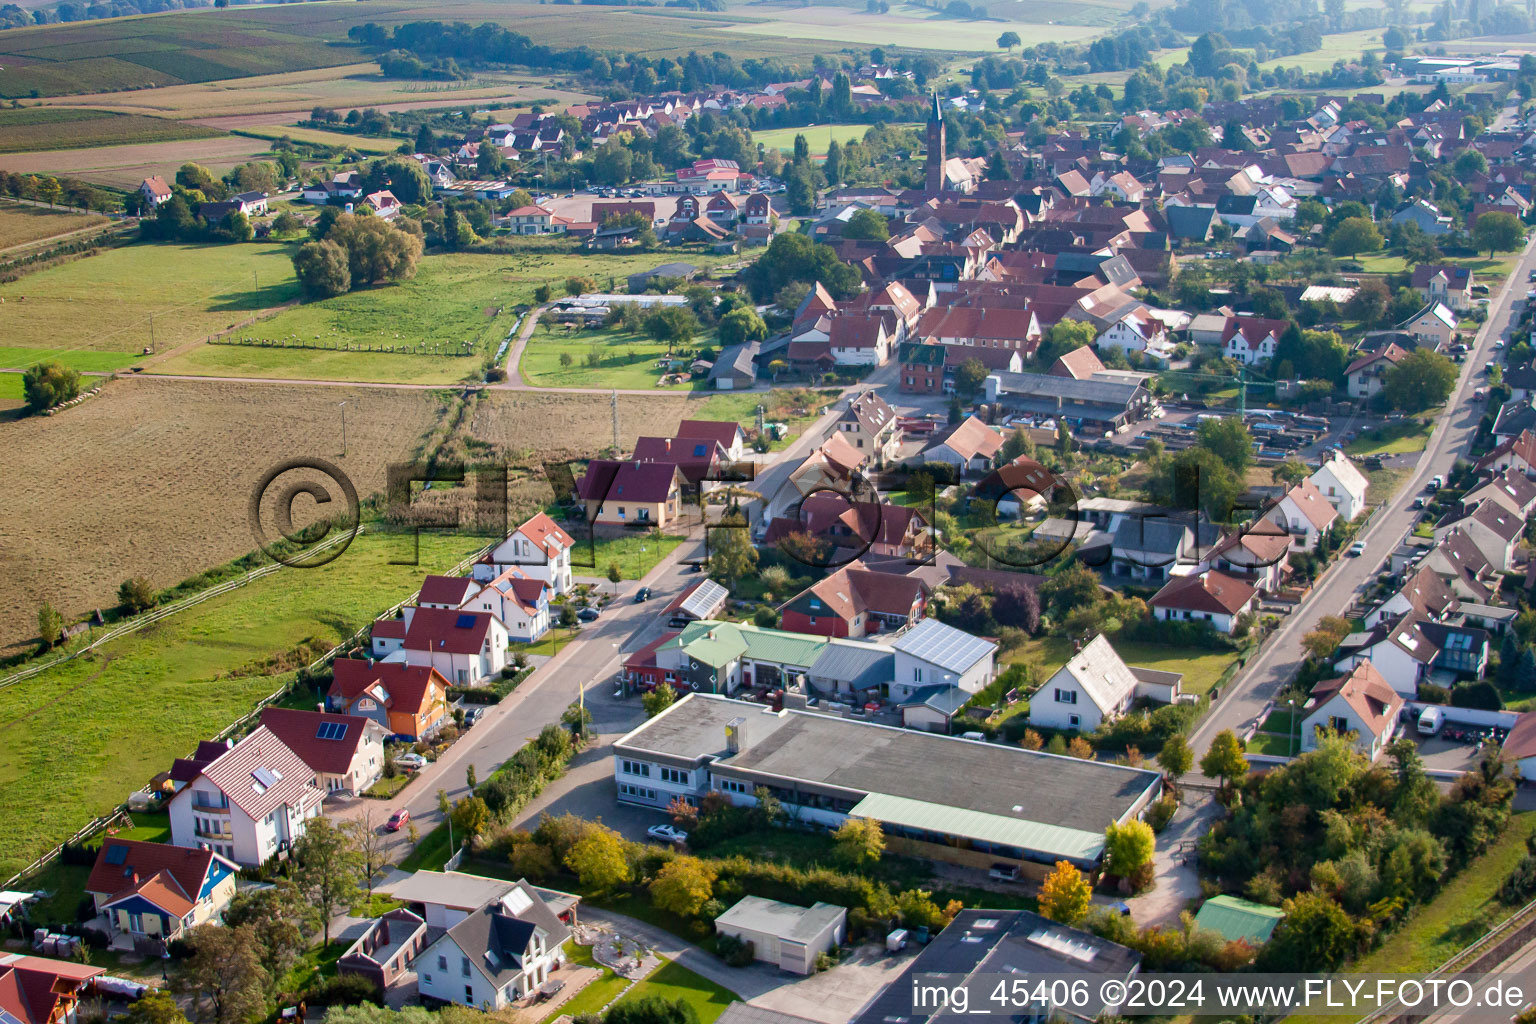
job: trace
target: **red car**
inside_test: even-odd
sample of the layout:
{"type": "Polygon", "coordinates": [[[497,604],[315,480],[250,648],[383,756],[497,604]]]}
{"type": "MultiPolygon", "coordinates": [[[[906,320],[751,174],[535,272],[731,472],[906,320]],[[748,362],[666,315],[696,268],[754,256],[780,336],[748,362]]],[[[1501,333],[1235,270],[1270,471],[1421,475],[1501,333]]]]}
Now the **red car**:
{"type": "Polygon", "coordinates": [[[386,830],[392,833],[400,831],[408,822],[410,818],[410,814],[408,810],[402,808],[393,814],[388,821],[386,825],[386,830]]]}

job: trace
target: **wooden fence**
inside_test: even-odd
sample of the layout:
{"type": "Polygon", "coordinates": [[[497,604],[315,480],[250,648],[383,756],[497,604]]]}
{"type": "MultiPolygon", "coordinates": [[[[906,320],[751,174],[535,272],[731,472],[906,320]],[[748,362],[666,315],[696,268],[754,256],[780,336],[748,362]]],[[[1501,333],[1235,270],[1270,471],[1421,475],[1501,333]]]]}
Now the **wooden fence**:
{"type": "MultiPolygon", "coordinates": [[[[208,599],[238,588],[284,567],[280,562],[256,569],[239,578],[145,613],[97,638],[88,645],[70,654],[24,670],[0,681],[0,688],[31,677],[53,666],[70,660],[101,644],[128,634],[208,599]]],[[[35,873],[57,858],[65,846],[88,841],[111,826],[126,814],[126,802],[103,816],[94,819],[72,836],[43,854],[0,885],[4,889],[16,888],[22,879],[35,873]]],[[[419,588],[377,615],[368,623],[306,666],[304,672],[313,673],[362,641],[370,631],[374,620],[391,616],[418,598],[419,588]]],[[[262,699],[250,711],[215,735],[216,740],[228,739],[242,732],[257,719],[262,711],[288,693],[291,683],[286,683],[262,699]]],[[[477,550],[448,570],[447,575],[462,575],[500,541],[494,541],[477,550]]],[[[308,553],[318,553],[346,538],[348,534],[340,534],[315,546],[308,553]]],[[[134,792],[150,793],[147,783],[134,792]]]]}

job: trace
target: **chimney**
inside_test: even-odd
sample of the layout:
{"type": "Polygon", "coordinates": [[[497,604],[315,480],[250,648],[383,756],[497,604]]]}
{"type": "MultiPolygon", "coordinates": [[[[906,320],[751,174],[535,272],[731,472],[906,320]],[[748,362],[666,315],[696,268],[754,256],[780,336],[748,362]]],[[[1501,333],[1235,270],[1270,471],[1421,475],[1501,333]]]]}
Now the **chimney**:
{"type": "Polygon", "coordinates": [[[747,728],[747,720],[743,717],[736,717],[727,722],[725,728],[725,736],[727,751],[732,754],[739,754],[748,745],[747,728]]]}

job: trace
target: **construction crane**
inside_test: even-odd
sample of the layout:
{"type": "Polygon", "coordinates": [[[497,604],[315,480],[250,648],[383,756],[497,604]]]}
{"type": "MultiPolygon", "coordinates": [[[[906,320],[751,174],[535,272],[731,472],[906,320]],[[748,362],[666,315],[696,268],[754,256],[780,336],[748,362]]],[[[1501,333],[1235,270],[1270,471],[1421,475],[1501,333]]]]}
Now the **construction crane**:
{"type": "Polygon", "coordinates": [[[1163,381],[1174,376],[1191,381],[1207,381],[1238,384],[1238,395],[1237,412],[1240,418],[1247,412],[1247,396],[1249,388],[1266,391],[1273,395],[1276,391],[1277,383],[1252,373],[1244,365],[1237,376],[1202,373],[1191,371],[1171,371],[1162,375],[1163,381]]]}

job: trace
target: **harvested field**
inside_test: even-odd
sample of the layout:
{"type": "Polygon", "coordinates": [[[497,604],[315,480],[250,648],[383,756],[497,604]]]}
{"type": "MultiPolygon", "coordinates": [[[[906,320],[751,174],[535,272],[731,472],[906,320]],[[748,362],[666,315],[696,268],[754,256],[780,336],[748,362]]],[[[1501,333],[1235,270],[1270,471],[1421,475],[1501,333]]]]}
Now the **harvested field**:
{"type": "Polygon", "coordinates": [[[384,154],[397,152],[400,140],[347,134],[278,124],[238,129],[239,134],[261,139],[276,140],[286,138],[297,141],[350,148],[361,154],[384,154]]]}
{"type": "Polygon", "coordinates": [[[251,316],[254,312],[282,305],[299,296],[288,245],[256,243],[235,245],[135,244],[46,269],[0,286],[0,336],[9,347],[137,354],[151,344],[151,316],[155,343],[161,352],[183,343],[198,340],[251,316]]]}
{"type": "Polygon", "coordinates": [[[997,53],[996,40],[1003,30],[1014,30],[1031,45],[1046,42],[1073,42],[1093,37],[1122,18],[1127,8],[1117,3],[1030,3],[1026,18],[1005,6],[992,8],[993,18],[982,20],[955,19],[914,4],[895,5],[889,14],[873,14],[847,6],[752,5],[746,9],[759,18],[766,14],[769,18],[730,26],[732,32],[790,40],[819,41],[831,44],[896,45],[926,49],[980,53],[997,53]]]}
{"type": "Polygon", "coordinates": [[[96,225],[109,223],[109,218],[99,215],[80,214],[9,202],[0,202],[0,250],[46,239],[96,225]]]}
{"type": "Polygon", "coordinates": [[[309,454],[342,462],[361,496],[383,490],[385,464],[407,459],[436,422],[443,400],[434,392],[272,386],[134,378],[110,383],[99,396],[57,416],[26,418],[0,426],[4,441],[0,466],[11,484],[0,490],[0,519],[11,525],[0,539],[0,641],[8,645],[35,635],[35,611],[47,599],[70,615],[114,604],[117,585],[130,576],[143,574],[165,587],[254,549],[245,509],[252,489],[265,471],[281,460],[309,454]],[[348,456],[340,460],[340,401],[347,401],[348,456]],[[90,466],[89,496],[80,491],[80,473],[90,466]],[[64,460],[59,452],[81,453],[64,460]]]}
{"type": "Polygon", "coordinates": [[[36,107],[0,111],[0,152],[29,152],[209,138],[223,133],[205,126],[188,124],[162,118],[89,109],[36,107]]]}
{"type": "Polygon", "coordinates": [[[271,24],[274,19],[232,11],[199,10],[167,16],[147,16],[24,28],[8,31],[0,45],[0,63],[16,56],[35,60],[7,70],[0,84],[0,95],[11,97],[81,93],[207,81],[355,62],[355,51],[328,45],[325,38],[271,24]]]}
{"type": "Polygon", "coordinates": [[[512,105],[549,97],[566,104],[589,98],[589,94],[556,88],[550,80],[511,75],[487,74],[465,82],[443,83],[384,79],[376,63],[371,62],[206,83],[178,85],[129,92],[67,97],[46,101],[49,105],[80,106],[194,120],[214,128],[231,129],[288,124],[307,117],[315,104],[341,109],[371,106],[387,111],[433,108],[471,103],[481,105],[512,105]]]}
{"type": "Polygon", "coordinates": [[[59,174],[126,190],[136,188],[145,177],[156,175],[173,177],[178,167],[189,161],[201,163],[217,174],[269,152],[271,147],[266,140],[235,136],[224,136],[216,138],[19,153],[0,154],[0,169],[18,173],[59,174]]]}
{"type": "MultiPolygon", "coordinates": [[[[609,396],[490,391],[466,411],[449,392],[188,381],[133,377],[109,383],[100,396],[62,414],[0,423],[0,470],[14,485],[0,490],[0,520],[16,525],[0,538],[0,643],[8,647],[34,637],[36,608],[47,599],[71,616],[113,604],[121,580],[141,574],[164,587],[253,550],[245,505],[261,474],[281,460],[301,456],[328,458],[345,468],[362,498],[383,490],[386,464],[413,458],[428,444],[451,455],[462,453],[462,435],[446,436],[462,410],[466,435],[518,465],[590,456],[611,442],[609,396]],[[93,470],[89,501],[79,500],[80,460],[59,459],[58,451],[85,452],[93,470]],[[348,455],[341,459],[341,401],[346,401],[348,455]]],[[[628,447],[638,435],[666,433],[701,403],[664,393],[655,397],[620,396],[620,443],[628,447]]],[[[547,500],[550,492],[541,479],[513,485],[515,505],[547,500]]]]}

